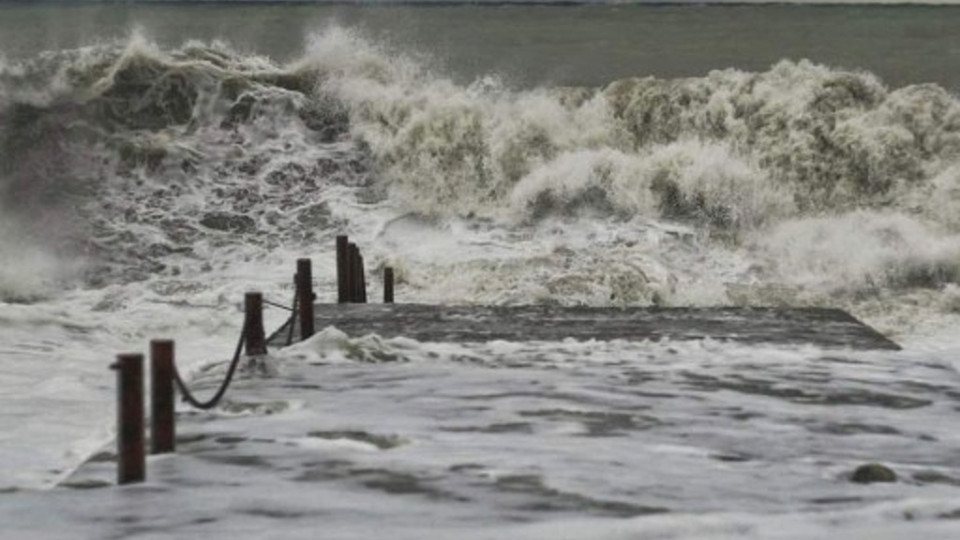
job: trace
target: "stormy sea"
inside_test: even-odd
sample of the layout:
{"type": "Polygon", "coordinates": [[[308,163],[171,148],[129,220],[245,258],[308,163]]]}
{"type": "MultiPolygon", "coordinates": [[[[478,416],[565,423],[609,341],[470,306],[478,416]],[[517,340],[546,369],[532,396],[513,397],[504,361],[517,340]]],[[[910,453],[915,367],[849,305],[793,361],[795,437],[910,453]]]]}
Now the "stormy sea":
{"type": "MultiPolygon", "coordinates": [[[[960,527],[960,5],[672,4],[133,2],[0,2],[0,527],[4,538],[530,538],[665,539],[956,538],[960,527]],[[217,388],[241,327],[244,292],[257,290],[274,305],[290,304],[295,259],[311,256],[318,302],[336,302],[335,237],[347,233],[363,250],[373,291],[387,265],[397,272],[397,302],[454,305],[833,307],[843,309],[904,347],[899,352],[699,340],[438,343],[321,328],[313,339],[271,353],[241,375],[221,406],[204,413],[179,404],[180,452],[150,459],[147,483],[115,487],[116,376],[108,368],[117,353],[144,351],[152,338],[176,338],[178,364],[200,392],[217,388]],[[893,482],[855,483],[853,470],[880,462],[897,475],[893,482]]],[[[288,312],[268,305],[267,329],[279,328],[288,312]]]]}

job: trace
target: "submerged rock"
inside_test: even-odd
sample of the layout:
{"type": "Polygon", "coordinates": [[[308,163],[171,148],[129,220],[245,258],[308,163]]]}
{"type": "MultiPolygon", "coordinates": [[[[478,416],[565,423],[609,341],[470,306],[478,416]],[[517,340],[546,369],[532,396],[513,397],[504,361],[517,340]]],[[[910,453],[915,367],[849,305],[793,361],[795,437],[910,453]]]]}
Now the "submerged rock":
{"type": "Polygon", "coordinates": [[[897,476],[895,472],[889,468],[879,463],[871,463],[862,465],[855,470],[850,478],[852,482],[856,483],[867,484],[881,482],[896,482],[897,476]]]}

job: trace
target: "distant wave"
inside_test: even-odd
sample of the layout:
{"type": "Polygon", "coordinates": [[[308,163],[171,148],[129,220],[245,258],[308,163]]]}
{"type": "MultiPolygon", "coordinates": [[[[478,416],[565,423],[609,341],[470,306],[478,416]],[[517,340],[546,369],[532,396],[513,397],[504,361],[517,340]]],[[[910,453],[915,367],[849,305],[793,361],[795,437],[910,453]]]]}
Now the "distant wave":
{"type": "Polygon", "coordinates": [[[347,192],[365,205],[387,203],[430,219],[480,219],[523,226],[553,219],[646,220],[684,224],[718,245],[749,246],[755,259],[802,284],[826,289],[937,288],[960,280],[960,100],[934,83],[891,89],[871,73],[839,70],[805,61],[781,61],[763,73],[727,69],[685,79],[629,77],[598,87],[545,87],[515,92],[489,76],[464,86],[436,74],[414,60],[345,29],[336,27],[315,35],[299,59],[283,67],[259,55],[242,54],[223,44],[191,42],[170,51],[136,35],[129,42],[48,53],[0,67],[0,198],[10,210],[94,261],[89,279],[94,284],[140,279],[171,270],[170,260],[196,257],[197,246],[295,247],[342,227],[345,218],[330,211],[329,197],[347,192]]]}

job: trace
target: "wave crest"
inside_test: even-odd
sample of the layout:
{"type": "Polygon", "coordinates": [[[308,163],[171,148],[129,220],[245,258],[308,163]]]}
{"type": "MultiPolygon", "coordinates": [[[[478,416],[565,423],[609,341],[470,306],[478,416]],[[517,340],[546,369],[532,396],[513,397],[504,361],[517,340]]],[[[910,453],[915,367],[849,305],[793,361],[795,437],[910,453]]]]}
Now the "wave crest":
{"type": "MultiPolygon", "coordinates": [[[[628,224],[675,222],[699,232],[697,245],[678,241],[676,249],[732,252],[726,259],[749,258],[744,270],[729,266],[702,289],[719,291],[725,282],[753,283],[757,280],[829,294],[844,289],[860,295],[869,281],[891,288],[938,288],[957,281],[955,236],[960,230],[960,108],[957,98],[934,84],[890,90],[870,73],[842,71],[804,61],[782,61],[764,73],[718,70],[701,77],[672,80],[642,77],[614,81],[601,88],[541,88],[519,92],[491,75],[461,86],[431,70],[429,60],[392,52],[346,28],[331,28],[314,36],[301,59],[282,67],[261,56],[240,54],[224,44],[192,42],[166,51],[137,36],[128,42],[52,53],[0,68],[0,197],[42,236],[89,259],[88,284],[209,270],[212,254],[228,249],[259,257],[280,246],[298,250],[349,227],[358,212],[384,204],[433,218],[491,217],[508,227],[528,227],[557,218],[628,224]],[[890,248],[878,230],[891,230],[917,249],[890,248]],[[833,230],[844,230],[852,248],[833,238],[833,230]],[[833,273],[810,266],[810,260],[828,261],[833,273]]],[[[556,297],[667,303],[678,277],[697,274],[662,261],[642,264],[656,286],[630,285],[652,293],[570,292],[558,285],[556,297]]]]}

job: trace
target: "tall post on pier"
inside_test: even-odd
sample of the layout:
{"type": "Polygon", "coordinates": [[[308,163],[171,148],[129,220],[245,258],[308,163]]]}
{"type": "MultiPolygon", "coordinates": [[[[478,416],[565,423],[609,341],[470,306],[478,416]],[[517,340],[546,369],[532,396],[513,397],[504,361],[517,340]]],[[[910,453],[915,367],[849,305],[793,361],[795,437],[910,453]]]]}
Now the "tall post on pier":
{"type": "Polygon", "coordinates": [[[299,290],[300,284],[299,277],[299,273],[295,273],[293,276],[293,284],[295,293],[291,319],[288,326],[286,344],[289,347],[292,343],[296,323],[295,318],[299,312],[300,307],[299,304],[299,290]]]}
{"type": "Polygon", "coordinates": [[[360,259],[359,250],[355,243],[349,243],[349,284],[350,292],[348,301],[352,303],[356,303],[360,301],[360,280],[362,272],[360,265],[360,259]]]}
{"type": "Polygon", "coordinates": [[[348,282],[349,264],[349,243],[348,236],[344,235],[340,235],[336,237],[336,254],[337,272],[338,294],[338,303],[344,303],[348,302],[349,294],[348,282]]]}
{"type": "Polygon", "coordinates": [[[267,354],[266,340],[263,319],[263,298],[261,293],[257,292],[248,292],[245,296],[245,305],[244,342],[246,355],[251,356],[267,354]]]}
{"type": "Polygon", "coordinates": [[[166,454],[176,450],[176,432],[173,391],[173,341],[168,339],[156,339],[150,342],[150,454],[166,454]]]}
{"type": "Polygon", "coordinates": [[[175,410],[174,387],[174,342],[170,340],[153,340],[150,344],[151,382],[151,454],[158,454],[175,452],[175,410]]]}
{"type": "Polygon", "coordinates": [[[345,252],[345,277],[344,281],[345,295],[345,303],[351,303],[356,302],[356,262],[355,255],[356,245],[352,243],[348,243],[345,252]]]}
{"type": "Polygon", "coordinates": [[[356,257],[357,247],[353,242],[347,244],[346,257],[346,278],[345,282],[346,294],[346,303],[355,303],[358,297],[357,292],[357,262],[356,257]]]}
{"type": "Polygon", "coordinates": [[[383,302],[386,304],[390,304],[394,303],[394,269],[391,267],[385,267],[383,273],[383,302]]]}
{"type": "Polygon", "coordinates": [[[118,394],[117,439],[118,467],[118,485],[145,481],[146,474],[144,420],[143,371],[144,358],[142,354],[122,354],[117,356],[116,363],[110,367],[117,371],[118,394]]]}
{"type": "Polygon", "coordinates": [[[311,260],[308,258],[302,258],[297,260],[297,278],[298,282],[297,291],[297,295],[298,311],[301,334],[301,340],[306,340],[314,335],[314,304],[315,296],[313,291],[312,268],[311,260]]]}
{"type": "Polygon", "coordinates": [[[367,303],[365,272],[363,256],[358,250],[357,256],[358,274],[358,301],[361,303],[367,303]]]}

